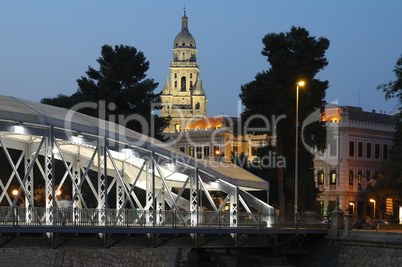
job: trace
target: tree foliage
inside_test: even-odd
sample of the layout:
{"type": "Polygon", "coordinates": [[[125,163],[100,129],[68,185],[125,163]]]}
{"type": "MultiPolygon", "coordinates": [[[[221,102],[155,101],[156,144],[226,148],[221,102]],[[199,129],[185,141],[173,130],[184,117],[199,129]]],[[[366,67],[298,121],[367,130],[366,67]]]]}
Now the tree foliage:
{"type": "MultiPolygon", "coordinates": [[[[325,92],[328,87],[328,81],[321,81],[315,77],[319,71],[325,68],[328,64],[325,53],[329,46],[329,40],[323,37],[316,37],[310,36],[308,31],[301,27],[292,27],[288,33],[269,33],[263,39],[264,46],[262,53],[270,64],[270,68],[257,74],[254,80],[241,86],[240,98],[245,108],[242,114],[242,121],[256,114],[260,114],[269,119],[274,115],[279,116],[285,113],[286,119],[280,120],[278,124],[272,125],[271,130],[268,134],[272,134],[272,128],[275,127],[277,134],[276,138],[277,142],[276,148],[271,146],[270,150],[276,150],[277,155],[283,155],[286,160],[286,168],[268,171],[272,173],[276,173],[278,178],[279,194],[284,191],[286,194],[273,201],[280,204],[283,213],[284,199],[292,199],[291,195],[286,192],[295,192],[285,185],[281,186],[285,181],[284,177],[294,177],[295,131],[296,96],[296,83],[300,80],[304,80],[307,86],[300,88],[299,99],[299,122],[302,121],[316,109],[322,107],[324,103],[325,92]]],[[[312,155],[300,146],[299,153],[299,176],[304,178],[299,180],[300,186],[303,187],[302,183],[314,184],[314,178],[312,174],[308,176],[309,182],[304,174],[310,173],[313,165],[312,155]]],[[[320,138],[325,136],[323,125],[316,123],[313,127],[309,127],[309,136],[315,135],[309,139],[316,144],[323,142],[320,138]]],[[[253,120],[249,126],[256,127],[262,127],[262,120],[253,120]]]]}
{"type": "Polygon", "coordinates": [[[105,116],[105,119],[112,118],[116,120],[116,122],[136,131],[149,134],[151,127],[151,116],[154,116],[156,134],[155,136],[160,138],[163,128],[167,125],[165,120],[156,115],[151,114],[151,104],[160,102],[160,95],[153,93],[158,84],[152,79],[147,79],[146,73],[149,68],[149,61],[147,61],[143,53],[134,47],[121,45],[113,47],[108,45],[103,45],[101,51],[101,56],[96,60],[99,64],[99,71],[89,66],[86,72],[87,77],[83,76],[77,80],[78,88],[77,92],[70,96],[60,94],[54,98],[42,98],[41,103],[69,108],[81,102],[88,101],[98,103],[103,99],[105,102],[106,115],[100,115],[102,111],[89,108],[78,110],[81,112],[92,116],[99,117],[105,116]],[[118,115],[123,115],[124,118],[134,114],[140,115],[148,122],[147,126],[137,120],[118,121],[118,115]]]}
{"type": "Polygon", "coordinates": [[[395,81],[389,81],[388,83],[384,83],[382,84],[377,87],[378,90],[382,90],[385,94],[386,101],[387,100],[394,97],[400,98],[399,99],[399,101],[402,102],[402,55],[401,55],[396,64],[393,70],[397,78],[395,81]]]}
{"type": "MultiPolygon", "coordinates": [[[[402,197],[400,193],[402,190],[402,125],[400,114],[396,126],[396,128],[393,139],[393,146],[388,160],[382,162],[381,174],[376,183],[371,190],[369,197],[374,199],[378,202],[378,206],[384,214],[385,200],[387,198],[391,198],[395,201],[402,203],[402,197]]],[[[396,63],[394,71],[397,80],[382,84],[377,87],[378,90],[382,90],[385,94],[385,99],[389,99],[395,97],[399,98],[399,101],[402,102],[402,54],[396,63]]]]}

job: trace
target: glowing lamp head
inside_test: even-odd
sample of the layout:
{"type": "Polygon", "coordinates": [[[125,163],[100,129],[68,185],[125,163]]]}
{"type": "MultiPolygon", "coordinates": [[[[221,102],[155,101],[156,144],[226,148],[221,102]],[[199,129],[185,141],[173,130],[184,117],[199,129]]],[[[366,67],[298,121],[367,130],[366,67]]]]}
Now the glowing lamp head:
{"type": "Polygon", "coordinates": [[[376,201],[374,199],[370,199],[370,202],[374,203],[376,201]]]}
{"type": "Polygon", "coordinates": [[[12,195],[14,196],[17,196],[18,194],[18,189],[17,191],[16,189],[12,191],[12,195]]]}
{"type": "Polygon", "coordinates": [[[300,81],[296,84],[299,86],[304,86],[305,84],[305,82],[304,81],[300,81]]]}
{"type": "Polygon", "coordinates": [[[57,196],[60,196],[62,192],[60,191],[62,190],[57,190],[56,193],[57,196]]]}

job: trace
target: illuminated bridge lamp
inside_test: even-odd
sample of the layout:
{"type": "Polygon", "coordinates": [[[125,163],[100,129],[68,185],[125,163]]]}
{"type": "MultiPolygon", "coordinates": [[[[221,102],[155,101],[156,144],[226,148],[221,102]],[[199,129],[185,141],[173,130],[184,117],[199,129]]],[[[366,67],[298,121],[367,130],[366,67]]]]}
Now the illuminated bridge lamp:
{"type": "Polygon", "coordinates": [[[18,194],[18,190],[14,189],[12,192],[13,197],[14,196],[17,196],[18,194]]]}

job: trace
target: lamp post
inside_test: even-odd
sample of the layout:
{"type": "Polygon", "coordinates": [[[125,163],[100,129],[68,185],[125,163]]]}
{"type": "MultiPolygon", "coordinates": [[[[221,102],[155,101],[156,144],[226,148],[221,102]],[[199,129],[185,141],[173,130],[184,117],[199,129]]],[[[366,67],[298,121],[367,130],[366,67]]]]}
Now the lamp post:
{"type": "Polygon", "coordinates": [[[375,219],[376,205],[376,201],[374,199],[370,199],[370,203],[371,201],[374,205],[374,216],[373,216],[375,219]]]}
{"type": "Polygon", "coordinates": [[[296,131],[295,146],[295,204],[294,217],[295,227],[297,223],[297,217],[298,199],[297,201],[298,195],[298,116],[299,96],[299,86],[304,86],[306,82],[302,81],[298,81],[300,82],[297,82],[296,103],[296,123],[295,127],[296,131]]]}

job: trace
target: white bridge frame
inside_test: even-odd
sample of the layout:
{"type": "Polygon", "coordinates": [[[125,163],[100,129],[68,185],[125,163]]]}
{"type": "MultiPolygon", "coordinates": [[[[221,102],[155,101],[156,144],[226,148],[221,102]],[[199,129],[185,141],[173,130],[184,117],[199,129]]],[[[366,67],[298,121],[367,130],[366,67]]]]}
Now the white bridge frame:
{"type": "Polygon", "coordinates": [[[74,205],[79,206],[81,210],[73,209],[72,223],[79,223],[85,210],[90,210],[87,203],[91,197],[96,199],[96,220],[100,225],[121,224],[128,224],[128,214],[132,222],[147,226],[163,226],[173,220],[183,226],[194,227],[201,225],[212,225],[222,222],[222,214],[226,214],[225,221],[230,227],[238,227],[240,221],[247,217],[250,221],[268,226],[272,224],[272,217],[275,213],[275,209],[251,195],[245,190],[268,190],[267,182],[257,179],[250,182],[229,177],[206,163],[198,161],[162,143],[113,123],[104,121],[71,111],[10,97],[0,96],[0,103],[8,102],[8,107],[0,107],[0,145],[9,167],[9,176],[0,178],[0,203],[7,203],[9,208],[6,217],[11,219],[23,198],[24,217],[22,221],[27,224],[39,219],[45,225],[59,224],[58,209],[71,209],[74,205]],[[35,207],[35,188],[40,184],[45,185],[45,207],[35,207]],[[218,207],[215,203],[210,191],[222,191],[226,197],[218,207]],[[68,185],[72,191],[62,193],[70,196],[68,201],[60,199],[56,194],[64,185],[68,185]],[[141,199],[135,192],[136,187],[145,190],[145,199],[141,199]],[[56,162],[61,162],[64,169],[56,171],[56,162]],[[18,157],[10,155],[11,149],[18,151],[18,157]],[[201,195],[205,195],[208,203],[203,205],[201,195]],[[89,174],[91,170],[97,174],[96,180],[89,174]],[[84,184],[91,189],[83,194],[84,184]],[[45,212],[39,216],[39,208],[45,208],[45,212]],[[15,197],[11,193],[13,189],[19,190],[15,197]],[[41,175],[34,176],[34,167],[41,175]],[[187,188],[189,197],[183,197],[187,188]],[[205,206],[213,208],[204,212],[205,206]],[[18,188],[12,188],[13,184],[18,184],[18,188]]]}

